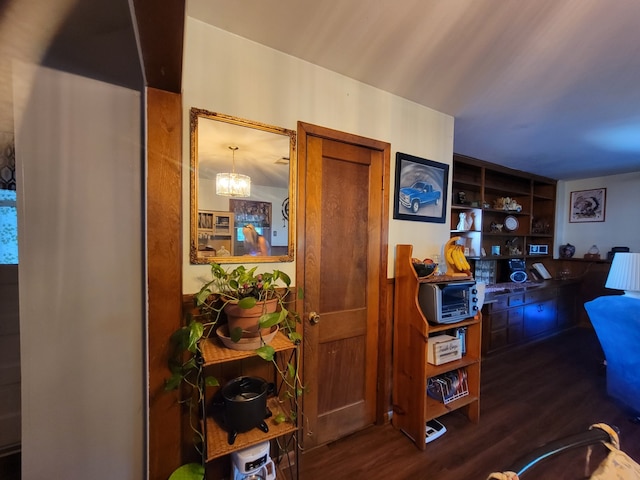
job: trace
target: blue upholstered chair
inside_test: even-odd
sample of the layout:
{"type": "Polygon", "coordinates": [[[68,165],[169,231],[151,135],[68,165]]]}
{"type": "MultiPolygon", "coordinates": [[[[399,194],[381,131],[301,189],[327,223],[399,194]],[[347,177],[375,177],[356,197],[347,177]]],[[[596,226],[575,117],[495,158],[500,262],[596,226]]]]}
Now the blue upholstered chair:
{"type": "Polygon", "coordinates": [[[627,296],[614,296],[600,297],[585,303],[585,307],[604,352],[607,364],[606,368],[607,390],[609,395],[619,401],[631,410],[634,415],[640,415],[640,299],[627,296]]]}

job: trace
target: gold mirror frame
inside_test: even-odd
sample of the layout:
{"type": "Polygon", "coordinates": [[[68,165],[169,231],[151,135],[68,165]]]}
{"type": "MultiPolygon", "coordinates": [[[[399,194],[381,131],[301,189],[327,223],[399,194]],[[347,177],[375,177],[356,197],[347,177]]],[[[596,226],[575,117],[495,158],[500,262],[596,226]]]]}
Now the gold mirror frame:
{"type": "MultiPolygon", "coordinates": [[[[190,108],[190,264],[230,263],[292,262],[295,254],[296,170],[297,165],[296,131],[195,108],[190,108]],[[282,146],[264,156],[276,156],[276,161],[281,164],[288,158],[288,195],[281,204],[275,205],[253,195],[246,199],[235,197],[222,197],[230,199],[228,208],[203,208],[208,205],[200,205],[200,187],[206,180],[211,188],[215,188],[215,179],[202,177],[200,172],[204,165],[205,151],[217,150],[225,166],[222,171],[232,171],[232,153],[229,147],[238,147],[235,154],[235,167],[238,173],[245,173],[254,178],[259,169],[257,164],[243,158],[243,153],[258,144],[273,143],[279,144],[281,135],[288,139],[288,151],[282,151],[282,146]],[[243,245],[238,240],[238,228],[247,223],[260,224],[261,233],[269,232],[268,239],[273,239],[274,223],[278,218],[282,218],[283,226],[287,227],[287,246],[271,246],[272,255],[256,256],[247,254],[235,245],[243,245]],[[246,214],[248,206],[260,212],[259,216],[246,214]],[[213,136],[204,138],[205,127],[214,130],[213,136]],[[230,252],[230,256],[219,256],[225,249],[230,252]],[[216,145],[204,145],[208,138],[214,139],[209,143],[216,145]],[[232,208],[240,209],[237,216],[232,208]]],[[[266,162],[274,162],[274,158],[266,158],[266,162]]],[[[216,195],[217,202],[223,199],[216,195]]],[[[219,166],[212,162],[214,169],[219,166]]]]}

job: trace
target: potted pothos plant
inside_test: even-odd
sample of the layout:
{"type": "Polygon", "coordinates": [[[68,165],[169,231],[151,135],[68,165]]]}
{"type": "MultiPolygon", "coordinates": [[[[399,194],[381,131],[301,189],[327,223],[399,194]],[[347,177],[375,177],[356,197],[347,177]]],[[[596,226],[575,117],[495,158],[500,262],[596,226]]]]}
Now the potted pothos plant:
{"type": "MultiPolygon", "coordinates": [[[[300,362],[288,363],[282,368],[275,359],[275,350],[262,339],[263,333],[276,325],[294,344],[300,344],[302,338],[296,327],[301,322],[298,313],[288,309],[291,279],[287,274],[279,270],[257,273],[257,267],[247,269],[243,264],[231,270],[225,270],[220,264],[211,263],[211,280],[206,281],[194,296],[194,300],[197,313],[187,315],[187,323],[172,334],[171,342],[174,347],[174,354],[169,361],[170,375],[165,384],[165,391],[182,389],[183,395],[180,401],[188,406],[191,429],[194,433],[194,442],[202,462],[181,465],[169,479],[201,480],[204,476],[205,453],[203,447],[205,439],[198,420],[206,414],[200,408],[204,403],[205,387],[219,385],[218,379],[205,375],[200,342],[216,333],[224,312],[227,318],[243,311],[254,312],[255,326],[241,326],[228,328],[231,341],[237,342],[247,334],[260,337],[255,353],[264,360],[272,362],[281,378],[285,396],[295,402],[305,391],[297,368],[300,362]]],[[[289,417],[281,412],[274,416],[274,422],[296,421],[296,409],[290,409],[289,417]]],[[[302,290],[298,288],[298,297],[302,299],[302,290]]]]}
{"type": "Polygon", "coordinates": [[[279,270],[256,273],[258,267],[247,269],[243,264],[229,271],[216,263],[211,263],[212,279],[204,283],[195,297],[196,303],[205,317],[209,317],[209,321],[216,325],[224,310],[229,322],[229,333],[232,341],[237,342],[244,336],[255,336],[277,325],[281,327],[293,342],[301,340],[295,328],[299,319],[296,313],[287,309],[287,299],[290,293],[291,277],[279,270]],[[247,316],[256,324],[236,322],[239,317],[247,316]]]}

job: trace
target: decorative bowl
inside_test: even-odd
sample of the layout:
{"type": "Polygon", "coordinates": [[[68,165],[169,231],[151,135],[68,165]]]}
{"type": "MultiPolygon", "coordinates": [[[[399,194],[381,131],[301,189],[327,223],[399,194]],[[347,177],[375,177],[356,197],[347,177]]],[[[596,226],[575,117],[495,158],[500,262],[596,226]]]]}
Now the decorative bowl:
{"type": "Polygon", "coordinates": [[[413,266],[416,272],[419,277],[427,277],[431,275],[435,272],[437,265],[434,263],[430,264],[420,263],[415,263],[414,261],[413,266]]]}

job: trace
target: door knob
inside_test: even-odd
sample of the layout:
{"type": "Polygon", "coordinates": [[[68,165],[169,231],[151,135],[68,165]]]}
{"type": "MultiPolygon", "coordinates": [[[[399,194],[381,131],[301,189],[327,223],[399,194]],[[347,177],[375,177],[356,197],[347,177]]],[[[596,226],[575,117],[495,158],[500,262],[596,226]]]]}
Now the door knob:
{"type": "Polygon", "coordinates": [[[310,312],[309,315],[309,320],[312,325],[314,325],[318,324],[320,320],[320,316],[318,313],[314,312],[310,312]]]}

